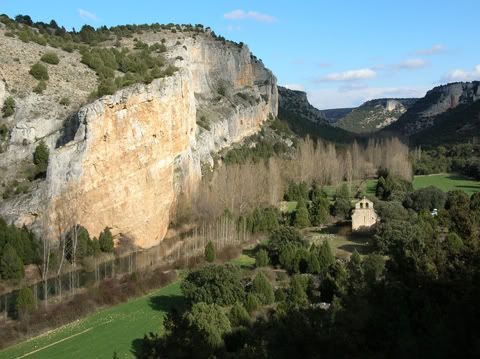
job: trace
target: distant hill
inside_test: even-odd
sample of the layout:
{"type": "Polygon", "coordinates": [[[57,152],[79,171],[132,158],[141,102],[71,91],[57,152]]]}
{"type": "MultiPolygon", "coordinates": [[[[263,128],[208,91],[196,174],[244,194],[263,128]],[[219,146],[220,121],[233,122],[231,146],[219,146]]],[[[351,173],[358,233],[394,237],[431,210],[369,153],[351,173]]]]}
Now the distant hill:
{"type": "Polygon", "coordinates": [[[324,113],[313,106],[308,101],[306,93],[302,91],[292,90],[279,86],[278,87],[279,101],[278,116],[281,121],[286,121],[293,132],[300,136],[309,136],[315,139],[324,139],[330,141],[343,143],[352,141],[355,135],[345,130],[332,126],[328,121],[324,113]]]}
{"type": "Polygon", "coordinates": [[[409,107],[413,105],[417,100],[416,98],[386,98],[382,99],[376,99],[365,102],[360,106],[350,111],[343,117],[338,120],[335,125],[340,128],[357,133],[369,133],[378,131],[387,126],[397,121],[403,113],[405,113],[409,107]]]}
{"type": "Polygon", "coordinates": [[[353,110],[355,109],[353,108],[339,108],[335,109],[330,109],[320,110],[323,115],[324,115],[326,119],[330,124],[334,124],[335,123],[339,120],[344,117],[353,110]]]}
{"type": "Polygon", "coordinates": [[[470,104],[461,104],[435,117],[432,125],[410,136],[410,141],[412,145],[439,145],[460,143],[464,143],[470,141],[474,138],[480,139],[480,99],[470,104]]]}
{"type": "Polygon", "coordinates": [[[472,82],[462,82],[452,83],[436,87],[426,93],[427,94],[416,102],[394,123],[383,130],[409,137],[413,136],[417,141],[429,134],[441,135],[442,140],[423,138],[424,141],[442,142],[463,141],[478,131],[479,124],[478,115],[479,115],[477,102],[480,100],[480,82],[476,81],[472,82]]]}

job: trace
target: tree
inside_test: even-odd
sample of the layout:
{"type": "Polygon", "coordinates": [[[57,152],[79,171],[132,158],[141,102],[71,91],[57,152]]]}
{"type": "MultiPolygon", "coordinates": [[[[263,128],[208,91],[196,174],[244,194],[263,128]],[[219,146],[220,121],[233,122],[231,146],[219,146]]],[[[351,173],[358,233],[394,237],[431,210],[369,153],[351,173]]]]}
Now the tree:
{"type": "Polygon", "coordinates": [[[385,268],[385,261],[382,255],[372,253],[365,257],[362,263],[362,268],[364,273],[365,279],[368,283],[372,283],[377,281],[381,279],[383,275],[385,268]]]}
{"type": "Polygon", "coordinates": [[[224,312],[223,308],[216,304],[197,303],[192,306],[191,311],[186,313],[185,318],[189,327],[199,334],[211,348],[220,348],[223,344],[223,336],[227,333],[231,331],[231,325],[227,316],[224,312]]]}
{"type": "Polygon", "coordinates": [[[327,222],[329,214],[329,206],[330,206],[328,198],[322,195],[320,196],[315,196],[313,200],[312,199],[312,204],[309,211],[311,224],[314,226],[318,226],[327,222]]]}
{"type": "Polygon", "coordinates": [[[300,228],[304,228],[310,226],[309,213],[306,207],[305,201],[301,198],[300,198],[297,204],[297,206],[294,223],[296,227],[300,228]]]}
{"type": "Polygon", "coordinates": [[[207,262],[211,263],[215,261],[216,255],[214,246],[212,241],[209,241],[206,246],[204,252],[204,257],[207,262]]]}
{"type": "Polygon", "coordinates": [[[8,96],[4,101],[4,103],[2,107],[2,114],[4,118],[8,117],[14,114],[15,110],[15,102],[13,98],[14,97],[8,96]]]}
{"type": "Polygon", "coordinates": [[[109,227],[106,227],[103,232],[100,233],[99,238],[99,243],[101,251],[106,252],[113,252],[114,246],[113,237],[109,227]]]}
{"type": "Polygon", "coordinates": [[[252,293],[248,293],[245,302],[245,307],[248,312],[248,313],[252,313],[256,311],[260,306],[260,302],[257,296],[252,293]]]}
{"type": "Polygon", "coordinates": [[[232,327],[245,326],[245,327],[249,325],[251,320],[249,315],[247,311],[243,305],[241,303],[237,302],[232,307],[229,313],[229,319],[232,326],[232,327]]]}
{"type": "Polygon", "coordinates": [[[241,281],[240,268],[229,264],[225,265],[221,265],[209,264],[202,268],[190,272],[182,283],[181,288],[182,292],[189,301],[196,302],[215,303],[221,305],[232,305],[238,301],[242,301],[245,295],[243,286],[241,281]]]}
{"type": "Polygon", "coordinates": [[[257,296],[262,304],[267,305],[272,304],[275,298],[274,293],[272,286],[270,282],[267,278],[262,272],[258,272],[253,281],[252,285],[251,292],[257,296]]]}
{"type": "Polygon", "coordinates": [[[443,191],[438,188],[433,186],[428,187],[419,189],[412,193],[407,197],[405,205],[417,211],[425,210],[427,211],[431,211],[434,209],[443,209],[445,205],[446,199],[446,195],[443,191]]]}
{"type": "Polygon", "coordinates": [[[298,230],[292,227],[280,227],[280,228],[272,232],[269,239],[268,246],[268,251],[271,263],[274,264],[279,264],[279,257],[282,250],[286,245],[291,244],[295,246],[302,246],[306,245],[306,241],[303,238],[298,230]]]}
{"type": "Polygon", "coordinates": [[[49,80],[48,70],[47,70],[46,66],[40,63],[33,64],[29,72],[34,78],[40,81],[41,80],[45,80],[45,81],[49,80]]]}
{"type": "Polygon", "coordinates": [[[44,141],[42,140],[36,147],[33,156],[33,161],[36,166],[38,175],[39,174],[45,174],[47,170],[49,158],[49,150],[44,141]]]}
{"type": "Polygon", "coordinates": [[[328,240],[325,240],[320,246],[318,255],[318,259],[320,266],[320,272],[322,273],[326,273],[331,265],[335,263],[335,258],[331,248],[328,240]]]}
{"type": "Polygon", "coordinates": [[[3,253],[0,259],[0,274],[2,279],[7,280],[13,279],[17,280],[24,277],[24,265],[21,259],[15,250],[10,244],[6,244],[3,249],[3,253]]]}
{"type": "Polygon", "coordinates": [[[306,282],[306,278],[304,278],[300,275],[294,275],[291,280],[289,290],[288,288],[286,301],[289,306],[295,308],[303,308],[307,306],[309,302],[308,297],[306,291],[307,284],[306,282]]]}
{"type": "Polygon", "coordinates": [[[24,317],[30,313],[35,309],[36,305],[36,298],[35,298],[32,290],[28,287],[24,287],[18,291],[16,302],[16,308],[18,313],[20,317],[24,317]]]}
{"type": "Polygon", "coordinates": [[[255,257],[255,264],[257,268],[264,267],[268,265],[268,254],[266,250],[264,249],[260,249],[257,253],[255,257]]]}

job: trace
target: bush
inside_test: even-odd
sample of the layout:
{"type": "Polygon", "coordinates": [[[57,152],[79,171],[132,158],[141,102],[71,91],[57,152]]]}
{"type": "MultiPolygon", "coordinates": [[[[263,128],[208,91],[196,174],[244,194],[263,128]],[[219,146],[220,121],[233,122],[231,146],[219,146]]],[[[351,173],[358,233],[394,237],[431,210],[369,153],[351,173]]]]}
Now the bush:
{"type": "Polygon", "coordinates": [[[49,150],[43,140],[37,145],[37,146],[33,155],[33,161],[36,166],[38,174],[42,174],[46,173],[48,165],[49,155],[49,150]]]}
{"type": "Polygon", "coordinates": [[[206,261],[210,263],[214,262],[216,257],[215,250],[213,243],[214,242],[209,241],[206,246],[204,252],[204,256],[206,261]]]}
{"type": "Polygon", "coordinates": [[[6,139],[9,132],[8,128],[6,124],[1,124],[0,127],[0,140],[4,140],[6,139]]]}
{"type": "Polygon", "coordinates": [[[41,58],[40,60],[46,63],[54,65],[57,65],[59,62],[60,61],[56,53],[52,52],[46,52],[41,58]]]}
{"type": "Polygon", "coordinates": [[[41,63],[37,63],[33,65],[32,66],[29,72],[35,79],[40,80],[47,80],[49,79],[48,72],[47,68],[42,64],[41,63]]]}
{"type": "Polygon", "coordinates": [[[68,97],[64,97],[60,99],[59,103],[64,106],[69,106],[71,102],[70,103],[70,99],[68,97]]]}
{"type": "Polygon", "coordinates": [[[44,80],[40,80],[37,85],[33,88],[33,92],[37,93],[38,94],[42,94],[45,89],[46,91],[47,85],[47,84],[44,80]]]}
{"type": "Polygon", "coordinates": [[[15,108],[15,102],[13,98],[13,97],[10,96],[5,99],[2,109],[2,114],[4,118],[8,117],[14,114],[15,108]]]}
{"type": "Polygon", "coordinates": [[[34,296],[33,292],[30,288],[26,287],[23,287],[23,288],[19,290],[16,300],[16,307],[18,314],[19,312],[20,317],[22,317],[29,314],[30,313],[35,309],[36,305],[36,299],[34,296]]]}
{"type": "Polygon", "coordinates": [[[266,250],[265,249],[261,249],[256,253],[255,260],[255,264],[257,268],[264,267],[268,265],[268,254],[266,250]]]}

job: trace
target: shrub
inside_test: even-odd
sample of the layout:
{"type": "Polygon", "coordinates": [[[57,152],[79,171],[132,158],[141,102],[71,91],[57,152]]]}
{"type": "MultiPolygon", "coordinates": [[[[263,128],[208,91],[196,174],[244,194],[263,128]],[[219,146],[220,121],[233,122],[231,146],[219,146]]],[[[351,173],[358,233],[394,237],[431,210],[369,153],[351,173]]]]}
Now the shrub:
{"type": "Polygon", "coordinates": [[[52,52],[46,52],[41,58],[40,60],[46,63],[54,65],[57,65],[59,62],[60,61],[56,53],[52,52]]]}
{"type": "Polygon", "coordinates": [[[37,168],[37,172],[38,174],[42,174],[46,173],[48,165],[49,155],[49,150],[43,140],[37,145],[37,146],[33,155],[33,161],[37,168]]]}
{"type": "Polygon", "coordinates": [[[71,102],[70,103],[70,99],[68,97],[64,97],[60,99],[59,103],[64,106],[69,106],[71,102]]]}
{"type": "Polygon", "coordinates": [[[4,140],[6,139],[9,132],[8,128],[6,124],[1,124],[0,127],[0,140],[4,140]]]}
{"type": "Polygon", "coordinates": [[[214,262],[216,257],[215,250],[213,243],[210,241],[209,241],[206,246],[204,252],[204,256],[206,261],[210,263],[214,262]]]}
{"type": "Polygon", "coordinates": [[[35,309],[36,305],[36,299],[34,296],[33,292],[30,288],[26,287],[23,287],[23,288],[19,290],[16,300],[16,307],[18,314],[19,312],[20,317],[22,317],[29,314],[30,313],[35,309]]]}
{"type": "Polygon", "coordinates": [[[34,87],[33,92],[37,93],[38,94],[42,94],[45,89],[46,91],[47,85],[47,84],[44,80],[40,80],[37,85],[34,87]]]}
{"type": "Polygon", "coordinates": [[[29,72],[35,79],[40,80],[47,80],[49,79],[47,67],[40,63],[37,63],[33,65],[32,66],[29,72]]]}
{"type": "Polygon", "coordinates": [[[5,99],[2,109],[2,113],[3,117],[7,117],[12,116],[15,110],[15,102],[13,98],[13,97],[10,96],[5,99]]]}

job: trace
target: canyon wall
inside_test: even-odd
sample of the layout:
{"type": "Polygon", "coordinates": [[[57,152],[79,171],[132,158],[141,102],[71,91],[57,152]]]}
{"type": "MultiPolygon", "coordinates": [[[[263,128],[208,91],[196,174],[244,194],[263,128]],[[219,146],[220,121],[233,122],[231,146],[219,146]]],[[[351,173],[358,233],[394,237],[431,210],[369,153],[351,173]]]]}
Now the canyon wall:
{"type": "Polygon", "coordinates": [[[65,122],[64,130],[47,141],[51,148],[46,181],[40,183],[32,193],[3,202],[0,206],[0,214],[19,225],[26,224],[35,228],[46,227],[51,238],[58,238],[76,223],[86,227],[92,237],[97,235],[106,227],[110,227],[113,234],[128,237],[139,247],[147,248],[157,244],[165,236],[178,193],[193,193],[201,178],[201,164],[213,162],[212,156],[217,152],[259,131],[270,115],[277,116],[278,96],[275,76],[246,48],[212,39],[205,35],[196,39],[186,38],[183,46],[178,46],[167,54],[178,69],[173,76],[155,80],[151,83],[134,85],[85,105],[65,122]],[[200,117],[207,120],[209,125],[198,126],[200,117]]]}

